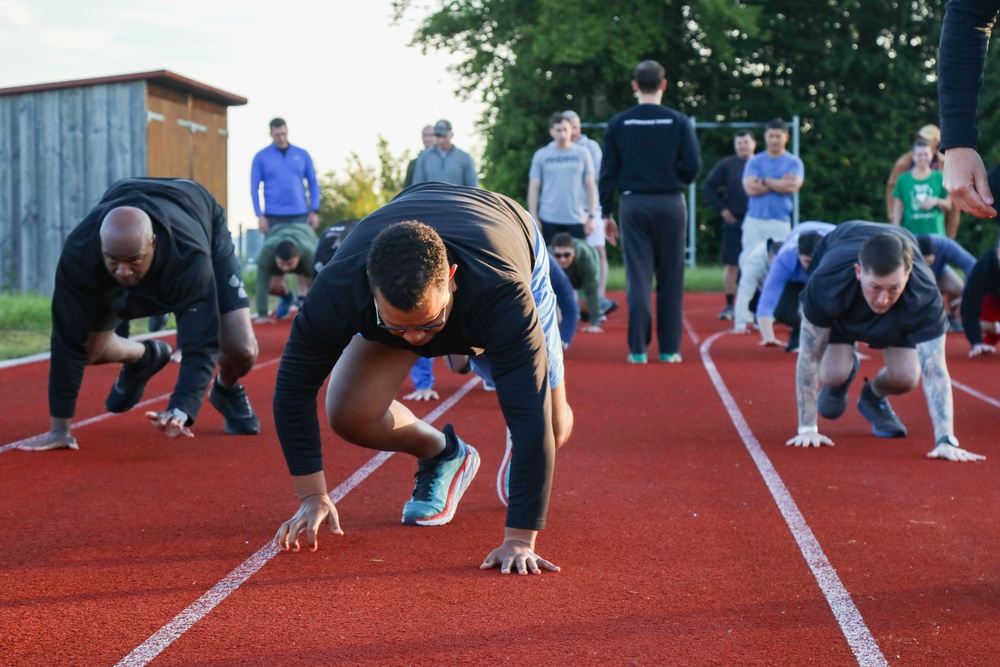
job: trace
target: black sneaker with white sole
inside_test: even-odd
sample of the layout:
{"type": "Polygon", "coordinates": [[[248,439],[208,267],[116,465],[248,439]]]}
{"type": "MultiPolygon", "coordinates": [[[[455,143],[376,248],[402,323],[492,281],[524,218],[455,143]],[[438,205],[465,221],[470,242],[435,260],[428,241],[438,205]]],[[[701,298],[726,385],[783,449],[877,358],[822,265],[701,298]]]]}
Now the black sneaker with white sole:
{"type": "Polygon", "coordinates": [[[116,413],[126,412],[137,404],[141,400],[147,382],[169,362],[172,349],[167,343],[157,340],[148,340],[143,343],[146,348],[144,355],[140,360],[130,364],[124,364],[106,400],[105,407],[109,412],[116,413]]]}
{"type": "Polygon", "coordinates": [[[250,404],[243,386],[238,382],[228,389],[221,387],[216,378],[209,393],[209,399],[211,403],[224,417],[226,433],[236,435],[254,435],[260,432],[260,423],[250,404]]]}

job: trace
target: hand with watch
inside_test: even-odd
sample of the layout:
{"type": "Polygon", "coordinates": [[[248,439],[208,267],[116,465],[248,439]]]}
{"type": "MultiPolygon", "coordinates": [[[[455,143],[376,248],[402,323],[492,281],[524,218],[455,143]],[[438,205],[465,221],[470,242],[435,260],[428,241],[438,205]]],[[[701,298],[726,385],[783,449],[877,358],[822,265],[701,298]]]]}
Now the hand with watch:
{"type": "Polygon", "coordinates": [[[952,435],[944,435],[937,439],[934,449],[926,455],[928,458],[939,459],[959,462],[976,461],[985,460],[986,456],[973,453],[963,449],[959,445],[959,441],[952,435]]]}
{"type": "Polygon", "coordinates": [[[194,434],[187,426],[189,416],[184,412],[176,407],[167,411],[161,412],[146,412],[145,415],[150,420],[153,427],[165,433],[169,437],[174,438],[181,436],[193,438],[194,434]]]}
{"type": "Polygon", "coordinates": [[[835,443],[829,438],[819,433],[817,426],[800,426],[798,430],[798,435],[785,442],[786,446],[807,447],[834,446],[835,443]]]}

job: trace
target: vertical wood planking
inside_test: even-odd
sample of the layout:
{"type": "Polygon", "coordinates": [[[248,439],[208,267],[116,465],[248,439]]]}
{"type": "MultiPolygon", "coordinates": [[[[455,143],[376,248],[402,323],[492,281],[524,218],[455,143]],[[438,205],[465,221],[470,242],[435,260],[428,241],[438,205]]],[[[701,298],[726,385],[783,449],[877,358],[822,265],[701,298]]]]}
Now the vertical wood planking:
{"type": "Polygon", "coordinates": [[[83,92],[81,88],[69,88],[60,93],[60,136],[61,144],[60,159],[61,181],[60,185],[61,221],[60,234],[63,242],[87,211],[84,189],[84,180],[87,167],[84,156],[83,111],[83,92]]]}
{"type": "Polygon", "coordinates": [[[37,168],[36,161],[35,125],[36,99],[41,94],[26,94],[18,97],[14,131],[18,148],[17,169],[15,173],[17,196],[16,202],[15,224],[19,231],[17,243],[17,289],[26,292],[32,290],[35,276],[34,259],[34,249],[37,242],[38,218],[36,181],[35,176],[37,168]]]}
{"type": "Polygon", "coordinates": [[[85,88],[83,92],[83,123],[85,164],[84,179],[84,198],[88,209],[96,205],[110,184],[109,175],[108,132],[108,85],[98,85],[85,88]]]}
{"type": "Polygon", "coordinates": [[[14,256],[15,248],[13,235],[14,227],[14,200],[12,172],[15,168],[12,145],[12,109],[14,105],[14,98],[0,98],[0,292],[4,292],[14,287],[13,283],[16,276],[14,269],[14,256]]]}
{"type": "Polygon", "coordinates": [[[131,175],[135,177],[147,177],[147,120],[146,81],[129,83],[130,95],[130,108],[129,112],[131,119],[131,175]]]}
{"type": "Polygon", "coordinates": [[[131,104],[128,84],[115,84],[108,87],[108,135],[109,183],[132,176],[132,160],[130,144],[131,138],[131,121],[130,114],[131,104]]]}
{"type": "Polygon", "coordinates": [[[34,275],[32,279],[32,289],[50,296],[53,290],[56,265],[63,239],[61,235],[61,182],[60,100],[61,90],[39,93],[36,101],[35,118],[36,170],[35,174],[36,196],[38,203],[38,216],[34,252],[34,275]]]}

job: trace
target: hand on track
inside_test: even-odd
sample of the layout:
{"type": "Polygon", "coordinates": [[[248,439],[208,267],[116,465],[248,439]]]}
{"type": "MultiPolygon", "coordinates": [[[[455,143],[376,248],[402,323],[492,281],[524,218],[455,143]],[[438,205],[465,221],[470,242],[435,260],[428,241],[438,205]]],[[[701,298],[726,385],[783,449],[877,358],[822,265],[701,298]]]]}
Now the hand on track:
{"type": "Polygon", "coordinates": [[[408,394],[403,397],[404,400],[422,401],[437,400],[439,399],[439,394],[432,389],[421,389],[408,394]]]}
{"type": "Polygon", "coordinates": [[[996,353],[996,348],[992,345],[980,343],[973,346],[968,355],[970,358],[984,355],[992,355],[996,353]]]}
{"type": "Polygon", "coordinates": [[[541,568],[555,572],[561,571],[559,567],[537,555],[528,544],[514,540],[506,540],[500,547],[491,552],[480,566],[481,571],[500,566],[502,574],[510,574],[515,567],[519,575],[534,574],[541,574],[541,568]]]}
{"type": "Polygon", "coordinates": [[[947,443],[943,443],[936,446],[932,451],[927,454],[927,458],[939,459],[960,462],[976,461],[985,460],[986,456],[973,453],[958,447],[953,446],[947,443]]]}
{"type": "Polygon", "coordinates": [[[28,439],[21,443],[16,447],[20,450],[29,451],[40,451],[65,448],[73,450],[80,450],[76,440],[69,432],[63,433],[54,433],[50,432],[45,434],[28,439]]]}
{"type": "Polygon", "coordinates": [[[151,411],[144,414],[150,421],[153,427],[165,433],[169,437],[174,438],[181,436],[192,438],[194,437],[193,432],[183,424],[177,416],[169,412],[155,412],[151,411]]]}
{"type": "Polygon", "coordinates": [[[328,494],[317,494],[303,499],[298,510],[291,519],[283,523],[278,530],[273,540],[273,544],[278,548],[287,551],[291,546],[296,553],[300,550],[298,535],[304,533],[306,545],[310,551],[316,551],[318,547],[318,532],[321,524],[327,523],[332,534],[340,536],[345,535],[339,524],[339,517],[335,506],[328,494]]]}
{"type": "Polygon", "coordinates": [[[786,446],[807,447],[834,446],[835,443],[829,438],[817,432],[818,433],[810,433],[800,434],[785,442],[786,446]]]}

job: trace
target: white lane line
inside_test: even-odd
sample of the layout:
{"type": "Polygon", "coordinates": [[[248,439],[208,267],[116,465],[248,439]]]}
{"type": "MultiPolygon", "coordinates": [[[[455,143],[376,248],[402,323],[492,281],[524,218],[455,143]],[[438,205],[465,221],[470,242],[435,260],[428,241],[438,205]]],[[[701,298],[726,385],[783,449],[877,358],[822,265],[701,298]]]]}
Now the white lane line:
{"type": "MultiPolygon", "coordinates": [[[[269,542],[188,607],[119,662],[116,667],[141,667],[147,664],[212,610],[278,553],[278,549],[269,542]]],[[[335,504],[340,501],[396,452],[380,452],[329,494],[335,504]]],[[[479,377],[473,377],[433,411],[422,419],[431,424],[445,413],[479,383],[479,377]]]]}
{"type": "MultiPolygon", "coordinates": [[[[72,430],[76,430],[80,428],[91,424],[100,422],[115,417],[123,415],[128,413],[113,413],[108,412],[83,420],[72,425],[72,430]]],[[[142,401],[127,412],[137,409],[145,407],[169,398],[171,394],[167,393],[142,401]]],[[[44,434],[41,434],[0,446],[0,454],[15,449],[20,445],[44,434]]],[[[275,364],[280,361],[280,356],[268,361],[256,364],[251,371],[275,364]]]]}
{"type": "MultiPolygon", "coordinates": [[[[51,355],[49,351],[23,357],[0,361],[0,369],[19,366],[40,361],[49,360],[51,355]]],[[[169,330],[164,330],[131,336],[130,340],[141,341],[156,338],[164,337],[176,333],[174,328],[169,330]]]]}
{"type": "Polygon", "coordinates": [[[952,385],[973,396],[995,407],[1000,408],[1000,401],[982,393],[956,380],[952,379],[952,385]]]}
{"type": "Polygon", "coordinates": [[[700,339],[687,317],[683,315],[682,322],[684,327],[695,345],[697,345],[700,343],[700,339]]]}
{"type": "Polygon", "coordinates": [[[856,658],[860,667],[887,667],[888,663],[871,634],[853,601],[840,580],[783,482],[748,425],[735,401],[729,392],[709,353],[712,344],[727,332],[723,331],[710,336],[700,347],[702,361],[716,389],[747,449],[754,461],[820,587],[856,658]]]}

